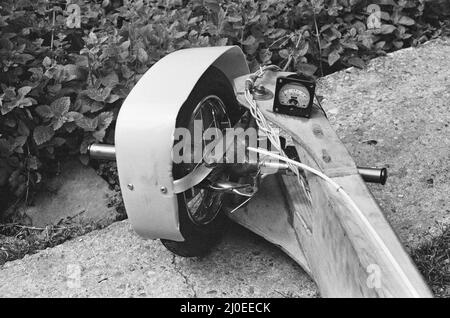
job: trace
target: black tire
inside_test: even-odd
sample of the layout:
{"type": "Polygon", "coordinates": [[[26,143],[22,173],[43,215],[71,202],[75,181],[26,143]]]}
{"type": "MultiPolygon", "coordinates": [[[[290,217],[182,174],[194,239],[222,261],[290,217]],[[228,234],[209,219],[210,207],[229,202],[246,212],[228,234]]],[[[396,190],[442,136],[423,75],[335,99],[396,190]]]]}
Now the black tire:
{"type": "MultiPolygon", "coordinates": [[[[196,257],[205,255],[219,242],[225,229],[227,221],[223,211],[219,211],[212,221],[207,224],[198,224],[194,223],[189,213],[184,194],[182,193],[177,195],[180,230],[186,241],[180,242],[161,239],[162,244],[170,251],[182,257],[196,257]]],[[[239,107],[235,97],[233,89],[227,78],[221,71],[214,67],[210,67],[202,76],[195,86],[189,97],[183,105],[177,117],[176,126],[187,128],[195,108],[205,96],[215,95],[220,98],[224,105],[228,116],[232,125],[239,119],[240,115],[239,107]]],[[[173,164],[173,173],[174,179],[182,178],[186,173],[180,166],[173,164]]]]}

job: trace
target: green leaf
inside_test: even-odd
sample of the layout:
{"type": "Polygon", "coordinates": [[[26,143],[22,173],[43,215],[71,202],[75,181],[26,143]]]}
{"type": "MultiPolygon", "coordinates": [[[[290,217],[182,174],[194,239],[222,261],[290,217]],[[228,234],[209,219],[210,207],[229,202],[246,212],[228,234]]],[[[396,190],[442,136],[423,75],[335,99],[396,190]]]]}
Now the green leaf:
{"type": "Polygon", "coordinates": [[[90,145],[95,142],[96,142],[96,139],[94,137],[90,136],[86,136],[83,140],[80,146],[80,153],[82,154],[86,154],[89,146],[90,145]]]}
{"type": "Polygon", "coordinates": [[[4,156],[8,156],[12,151],[10,143],[6,139],[2,138],[0,138],[0,155],[4,156]]]}
{"type": "Polygon", "coordinates": [[[62,89],[62,85],[59,83],[57,83],[53,85],[48,85],[47,88],[49,95],[54,96],[58,94],[61,90],[62,89]]]}
{"type": "Polygon", "coordinates": [[[125,51],[128,50],[129,46],[130,47],[131,42],[128,40],[124,42],[119,46],[121,50],[125,51]]]}
{"type": "Polygon", "coordinates": [[[63,66],[59,65],[56,66],[57,70],[56,74],[52,77],[55,79],[59,82],[61,82],[61,83],[75,80],[84,81],[87,79],[88,72],[86,68],[81,67],[77,65],[72,64],[68,64],[63,66]]]}
{"type": "Polygon", "coordinates": [[[101,78],[101,83],[106,87],[112,87],[116,86],[119,82],[119,78],[116,72],[112,71],[112,72],[105,76],[106,77],[101,78]]]}
{"type": "MultiPolygon", "coordinates": [[[[115,94],[111,94],[106,98],[105,102],[108,103],[113,103],[119,99],[120,97],[120,96],[115,94]]],[[[92,110],[91,112],[93,112],[92,110]]]]}
{"type": "Polygon", "coordinates": [[[384,34],[389,34],[395,31],[396,29],[397,28],[393,25],[386,24],[382,24],[380,30],[381,33],[384,34]]]}
{"type": "Polygon", "coordinates": [[[32,87],[28,86],[25,86],[18,89],[18,94],[16,95],[14,88],[9,87],[5,89],[4,94],[0,96],[1,100],[0,106],[1,114],[4,115],[16,108],[21,108],[30,106],[36,103],[35,99],[28,97],[24,97],[31,91],[32,87]]]}
{"type": "Polygon", "coordinates": [[[100,129],[104,129],[108,128],[112,121],[114,117],[113,112],[103,112],[97,116],[98,120],[98,128],[100,129]]]}
{"type": "Polygon", "coordinates": [[[86,166],[89,164],[89,156],[87,155],[79,155],[78,157],[81,163],[86,166]]]}
{"type": "Polygon", "coordinates": [[[283,49],[278,52],[278,53],[280,57],[284,59],[288,58],[290,54],[288,50],[287,49],[283,49]]]}
{"type": "Polygon", "coordinates": [[[95,88],[88,89],[87,94],[88,97],[96,101],[100,102],[104,102],[109,96],[111,92],[112,88],[110,87],[104,87],[106,88],[94,89],[95,88]]]}
{"type": "Polygon", "coordinates": [[[72,122],[77,120],[83,117],[83,115],[77,112],[73,111],[69,112],[65,115],[65,116],[67,120],[67,122],[72,122]]]}
{"type": "Polygon", "coordinates": [[[52,126],[55,131],[56,131],[61,128],[66,121],[66,118],[63,116],[59,117],[54,117],[51,123],[52,126]]]}
{"type": "Polygon", "coordinates": [[[32,89],[32,87],[30,86],[25,86],[18,89],[18,95],[21,97],[25,97],[32,89]]]}
{"type": "Polygon", "coordinates": [[[309,43],[305,41],[300,46],[297,51],[295,55],[298,57],[303,56],[308,52],[309,47],[309,43]]]}
{"type": "Polygon", "coordinates": [[[328,64],[331,66],[337,62],[340,58],[340,54],[336,51],[338,50],[334,50],[329,54],[328,59],[328,64]]]}
{"type": "Polygon", "coordinates": [[[285,35],[287,31],[283,29],[275,29],[274,31],[269,34],[269,38],[272,39],[276,39],[277,43],[281,37],[282,38],[285,35]]]}
{"type": "Polygon", "coordinates": [[[400,24],[410,26],[415,24],[415,21],[413,19],[406,16],[401,16],[398,22],[400,24]]]}
{"type": "Polygon", "coordinates": [[[381,11],[381,19],[383,20],[390,21],[391,19],[390,14],[387,12],[381,11]]]}
{"type": "Polygon", "coordinates": [[[35,156],[30,156],[27,161],[27,165],[28,169],[35,170],[37,170],[39,167],[40,163],[39,159],[35,156]]]}
{"type": "Polygon", "coordinates": [[[35,81],[39,81],[42,80],[43,75],[43,71],[41,67],[38,67],[34,68],[30,68],[27,70],[33,74],[31,78],[31,80],[35,81]]]}
{"type": "Polygon", "coordinates": [[[404,43],[402,42],[404,41],[398,40],[394,41],[393,40],[393,45],[397,48],[395,49],[399,49],[402,48],[404,43]]]}
{"type": "Polygon", "coordinates": [[[145,64],[148,60],[148,55],[146,51],[142,48],[139,48],[137,54],[137,59],[143,64],[145,64]]]}
{"type": "Polygon", "coordinates": [[[64,129],[69,133],[72,133],[78,126],[74,123],[76,122],[66,122],[64,125],[64,129]]]}
{"type": "Polygon", "coordinates": [[[65,114],[69,111],[71,102],[70,99],[71,98],[66,96],[57,99],[51,103],[50,107],[54,116],[59,117],[63,116],[65,114]]]}
{"type": "Polygon", "coordinates": [[[59,147],[63,145],[64,143],[65,145],[66,140],[63,138],[59,137],[55,137],[51,142],[51,144],[57,147],[59,147]]]}
{"type": "Polygon", "coordinates": [[[305,63],[298,63],[296,68],[297,72],[310,76],[314,74],[316,72],[317,68],[317,66],[311,64],[305,63]]]}
{"type": "Polygon", "coordinates": [[[271,61],[272,56],[272,52],[268,49],[263,49],[259,51],[259,58],[262,64],[269,64],[271,61]]]}
{"type": "Polygon", "coordinates": [[[196,16],[198,17],[193,17],[189,19],[188,23],[189,25],[193,25],[201,21],[202,21],[202,16],[196,16]]]}
{"type": "Polygon", "coordinates": [[[237,16],[233,17],[234,16],[229,16],[226,18],[228,22],[233,23],[240,22],[242,21],[242,17],[241,16],[237,16]]]}
{"type": "Polygon", "coordinates": [[[12,150],[17,152],[19,153],[23,153],[23,149],[22,148],[25,144],[27,140],[28,137],[26,136],[18,136],[20,137],[16,137],[12,145],[12,150]]]}
{"type": "Polygon", "coordinates": [[[103,102],[99,102],[91,100],[89,100],[89,102],[84,105],[87,107],[83,107],[82,111],[80,111],[80,113],[84,113],[89,112],[93,113],[97,112],[101,110],[105,107],[105,103],[103,102]]]}
{"type": "Polygon", "coordinates": [[[350,49],[354,50],[358,50],[359,49],[356,43],[352,41],[345,41],[341,42],[342,45],[343,46],[350,49]]]}
{"type": "Polygon", "coordinates": [[[16,121],[12,118],[6,118],[4,122],[5,125],[10,128],[14,128],[16,125],[16,121]]]}
{"type": "Polygon", "coordinates": [[[358,37],[361,42],[367,49],[371,49],[371,48],[373,44],[373,36],[369,34],[363,34],[358,37]]]}
{"type": "Polygon", "coordinates": [[[378,0],[380,1],[379,3],[383,5],[386,5],[397,6],[397,5],[394,0],[378,0]]]}
{"type": "Polygon", "coordinates": [[[46,105],[39,105],[41,106],[37,106],[35,110],[41,117],[45,119],[49,119],[53,117],[54,115],[50,106],[46,105]]]}
{"type": "Polygon", "coordinates": [[[92,134],[95,139],[100,142],[104,140],[103,139],[105,135],[106,131],[103,129],[96,131],[92,134]]]}
{"type": "Polygon", "coordinates": [[[75,120],[75,122],[77,125],[77,126],[81,128],[85,131],[95,131],[98,125],[98,118],[89,118],[84,116],[75,120]]]}
{"type": "Polygon", "coordinates": [[[19,54],[15,56],[14,61],[19,64],[25,65],[28,62],[34,59],[34,57],[32,55],[28,54],[19,54]]]}
{"type": "Polygon", "coordinates": [[[256,40],[256,39],[253,35],[249,35],[251,36],[248,36],[245,40],[240,43],[243,45],[251,45],[255,44],[256,40]]]}
{"type": "Polygon", "coordinates": [[[127,79],[131,78],[134,74],[134,71],[130,70],[129,66],[123,65],[121,67],[121,72],[123,77],[127,79]]]}
{"type": "Polygon", "coordinates": [[[179,39],[183,37],[187,34],[187,31],[179,31],[181,32],[177,32],[172,36],[176,39],[179,39]]]}
{"type": "Polygon", "coordinates": [[[226,46],[228,42],[228,38],[224,37],[226,38],[222,38],[217,41],[216,45],[219,46],[226,46]]]}
{"type": "Polygon", "coordinates": [[[23,136],[29,136],[30,132],[29,128],[26,125],[22,120],[19,120],[18,123],[18,133],[23,136]]]}
{"type": "Polygon", "coordinates": [[[43,60],[43,62],[42,63],[45,68],[47,68],[51,67],[52,63],[52,61],[47,55],[43,60]]]}
{"type": "Polygon", "coordinates": [[[219,0],[205,0],[205,6],[210,10],[215,13],[217,13],[219,12],[221,8],[220,7],[219,0]]]}
{"type": "Polygon", "coordinates": [[[386,43],[386,41],[380,41],[375,44],[375,49],[378,50],[379,50],[383,49],[386,43]]]}
{"type": "Polygon", "coordinates": [[[38,126],[34,129],[33,133],[33,137],[37,145],[40,145],[48,141],[53,137],[55,132],[51,126],[38,126]]]}
{"type": "Polygon", "coordinates": [[[351,65],[361,69],[365,67],[365,61],[358,57],[351,57],[348,59],[348,63],[351,65]]]}

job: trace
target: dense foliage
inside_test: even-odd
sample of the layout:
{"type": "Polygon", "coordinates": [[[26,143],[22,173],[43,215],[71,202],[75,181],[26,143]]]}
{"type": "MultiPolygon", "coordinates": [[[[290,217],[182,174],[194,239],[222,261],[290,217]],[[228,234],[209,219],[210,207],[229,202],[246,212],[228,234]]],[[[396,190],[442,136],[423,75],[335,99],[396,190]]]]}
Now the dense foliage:
{"type": "Polygon", "coordinates": [[[166,0],[153,1],[145,0],[128,1],[114,0],[95,1],[73,0],[2,0],[0,6],[0,201],[10,198],[28,198],[29,189],[41,183],[51,164],[63,156],[78,155],[82,161],[87,162],[87,146],[93,142],[113,142],[113,122],[123,99],[144,72],[163,56],[175,50],[190,47],[237,44],[242,47],[252,68],[264,63],[289,64],[289,69],[319,76],[350,65],[362,67],[369,58],[399,48],[419,43],[439,34],[443,29],[449,9],[446,1],[416,0],[259,0],[198,0],[194,1],[166,0]],[[371,4],[379,4],[381,26],[374,29],[368,29],[371,4]]]}

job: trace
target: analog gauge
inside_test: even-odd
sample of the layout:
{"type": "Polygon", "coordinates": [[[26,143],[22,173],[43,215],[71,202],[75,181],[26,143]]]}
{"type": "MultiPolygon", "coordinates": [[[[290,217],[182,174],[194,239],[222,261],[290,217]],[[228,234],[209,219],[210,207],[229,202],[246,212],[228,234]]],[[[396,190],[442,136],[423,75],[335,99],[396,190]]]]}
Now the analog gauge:
{"type": "Polygon", "coordinates": [[[307,108],[310,102],[310,94],[307,88],[300,84],[296,83],[290,83],[284,85],[279,91],[278,99],[280,103],[284,106],[292,106],[300,108],[307,108]]]}
{"type": "Polygon", "coordinates": [[[313,106],[313,100],[315,93],[315,79],[299,74],[292,74],[287,76],[281,76],[277,77],[273,104],[273,112],[277,113],[306,118],[310,118],[311,113],[313,106]]]}

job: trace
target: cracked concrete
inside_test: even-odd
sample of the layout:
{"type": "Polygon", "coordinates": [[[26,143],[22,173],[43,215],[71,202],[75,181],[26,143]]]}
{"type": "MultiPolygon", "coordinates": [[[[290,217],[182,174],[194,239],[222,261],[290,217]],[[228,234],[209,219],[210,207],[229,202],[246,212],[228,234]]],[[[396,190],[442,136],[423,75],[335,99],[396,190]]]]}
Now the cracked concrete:
{"type": "Polygon", "coordinates": [[[197,293],[194,286],[189,280],[188,276],[184,274],[182,270],[179,266],[176,261],[177,256],[175,255],[173,255],[171,264],[172,264],[176,272],[183,278],[186,285],[188,287],[192,290],[192,294],[185,297],[190,297],[197,298],[197,293]]]}
{"type": "Polygon", "coordinates": [[[69,241],[61,245],[18,260],[6,263],[0,270],[0,297],[197,297],[280,297],[284,296],[311,297],[316,295],[315,285],[299,266],[278,249],[257,236],[237,226],[232,226],[220,245],[213,253],[203,258],[183,258],[175,256],[165,249],[159,241],[144,240],[138,237],[127,220],[113,224],[106,229],[90,233],[80,238],[69,241]]]}

